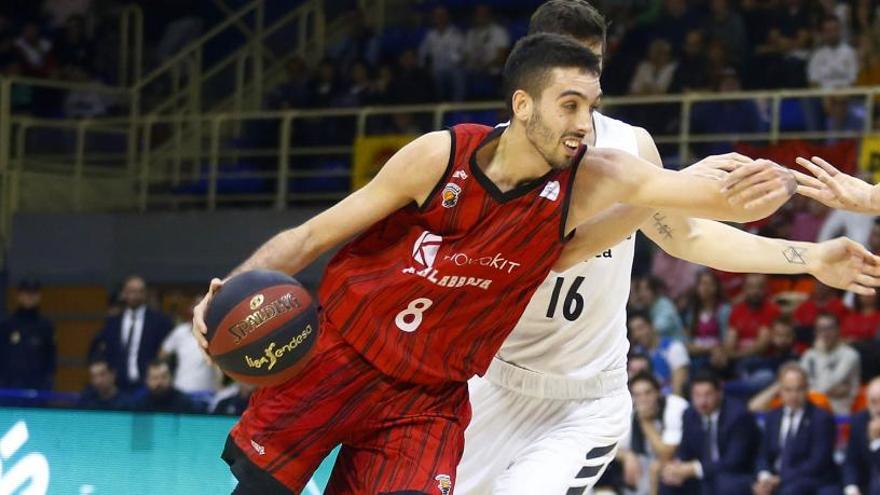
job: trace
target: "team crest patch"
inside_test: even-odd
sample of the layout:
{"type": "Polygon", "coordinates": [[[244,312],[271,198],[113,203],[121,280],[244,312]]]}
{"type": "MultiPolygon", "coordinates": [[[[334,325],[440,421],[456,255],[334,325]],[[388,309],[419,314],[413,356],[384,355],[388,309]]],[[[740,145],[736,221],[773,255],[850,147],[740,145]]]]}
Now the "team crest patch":
{"type": "Polygon", "coordinates": [[[441,495],[449,495],[451,491],[452,485],[451,477],[449,475],[441,474],[435,477],[435,480],[438,481],[438,485],[437,485],[441,495]]]}
{"type": "Polygon", "coordinates": [[[442,193],[442,203],[443,207],[447,208],[451,208],[457,205],[459,197],[461,193],[461,188],[457,185],[453,183],[448,183],[445,187],[442,193]]]}

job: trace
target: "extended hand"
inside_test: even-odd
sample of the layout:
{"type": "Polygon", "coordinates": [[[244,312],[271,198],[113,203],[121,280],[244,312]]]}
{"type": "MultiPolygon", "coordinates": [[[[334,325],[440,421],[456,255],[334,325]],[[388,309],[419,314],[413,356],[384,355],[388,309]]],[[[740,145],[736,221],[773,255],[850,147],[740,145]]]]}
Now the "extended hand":
{"type": "Polygon", "coordinates": [[[745,164],[732,171],[724,181],[722,192],[731,204],[740,205],[747,209],[760,208],[776,203],[781,200],[786,199],[795,193],[797,188],[797,182],[792,171],[769,160],[759,159],[750,164],[745,164]]]}
{"type": "Polygon", "coordinates": [[[797,192],[820,202],[829,207],[864,213],[877,213],[879,209],[873,199],[875,192],[874,187],[864,181],[841,172],[829,163],[819,157],[812,157],[812,161],[800,157],[795,161],[810,172],[814,177],[802,173],[796,172],[798,184],[797,192]]]}
{"type": "Polygon", "coordinates": [[[709,156],[701,160],[682,170],[682,172],[691,174],[705,178],[715,180],[723,180],[727,178],[730,173],[744,165],[754,163],[754,160],[744,155],[737,153],[726,153],[728,154],[715,155],[709,156]]]}
{"type": "Polygon", "coordinates": [[[872,254],[859,244],[847,238],[839,238],[816,244],[813,262],[809,272],[825,285],[861,294],[869,295],[875,292],[874,287],[880,286],[880,258],[872,254]]]}

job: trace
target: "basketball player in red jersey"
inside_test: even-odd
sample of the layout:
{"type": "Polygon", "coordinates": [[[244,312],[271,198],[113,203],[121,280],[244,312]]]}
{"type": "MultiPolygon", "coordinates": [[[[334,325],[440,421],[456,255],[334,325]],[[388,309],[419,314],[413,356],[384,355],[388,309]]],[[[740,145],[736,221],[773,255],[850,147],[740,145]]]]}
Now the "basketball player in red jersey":
{"type": "MultiPolygon", "coordinates": [[[[720,181],[659,169],[629,154],[611,149],[584,149],[581,144],[600,94],[598,57],[576,42],[558,35],[539,34],[522,39],[512,51],[504,70],[505,94],[513,122],[505,130],[467,124],[419,137],[391,158],[373,181],[335,206],[302,225],[277,235],[232,273],[263,267],[294,274],[336,245],[356,235],[330,262],[318,294],[322,305],[321,333],[302,375],[282,385],[258,390],[230,435],[223,456],[240,482],[234,493],[298,493],[320,462],[338,443],[343,445],[326,493],[406,495],[452,493],[456,468],[463,446],[463,432],[470,418],[466,380],[486,367],[578,225],[617,202],[678,209],[683,213],[745,222],[769,215],[795,191],[790,174],[768,161],[749,162],[748,188],[737,193],[756,198],[749,207],[732,205],[721,192],[720,181]]],[[[204,310],[222,282],[214,280],[208,295],[195,310],[194,333],[204,347],[204,310]]]]}

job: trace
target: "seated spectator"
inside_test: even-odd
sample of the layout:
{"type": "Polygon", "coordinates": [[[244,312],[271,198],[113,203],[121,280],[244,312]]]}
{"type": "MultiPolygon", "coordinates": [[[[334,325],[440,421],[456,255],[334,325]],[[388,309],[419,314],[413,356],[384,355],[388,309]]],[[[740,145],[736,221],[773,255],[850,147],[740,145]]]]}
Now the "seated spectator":
{"type": "Polygon", "coordinates": [[[673,494],[699,494],[736,495],[749,493],[753,478],[754,461],[758,446],[760,433],[754,418],[740,403],[725,398],[721,389],[721,383],[717,376],[705,372],[696,376],[691,383],[691,406],[683,415],[682,439],[676,455],[676,459],[664,466],[661,473],[664,486],[660,493],[673,494]]]}
{"type": "Polygon", "coordinates": [[[683,309],[693,288],[693,282],[700,271],[705,269],[699,265],[672,256],[661,249],[657,249],[651,260],[651,276],[664,281],[665,293],[678,309],[683,309]]]}
{"type": "Polygon", "coordinates": [[[657,277],[643,277],[633,281],[629,303],[629,310],[649,312],[653,326],[662,337],[669,337],[679,340],[684,340],[684,325],[673,302],[663,294],[664,285],[657,277]]]}
{"type": "Polygon", "coordinates": [[[308,100],[311,106],[317,108],[331,107],[342,92],[342,89],[336,68],[330,60],[322,60],[319,65],[314,76],[309,84],[309,95],[308,100]]]}
{"type": "Polygon", "coordinates": [[[766,348],[769,335],[769,328],[772,322],[779,316],[781,312],[778,306],[769,299],[766,289],[766,276],[762,274],[749,274],[746,278],[743,291],[744,301],[732,307],[728,330],[725,344],[729,353],[736,357],[742,357],[760,354],[766,348]]]}
{"type": "Polygon", "coordinates": [[[785,2],[772,4],[770,9],[763,13],[763,25],[754,37],[756,44],[752,61],[753,70],[747,72],[756,79],[749,86],[764,89],[773,89],[787,87],[806,87],[805,69],[810,45],[810,12],[804,0],[786,0],[785,2]]]}
{"type": "Polygon", "coordinates": [[[133,409],[138,411],[147,412],[190,413],[200,412],[194,403],[182,392],[173,386],[173,374],[167,361],[156,359],[149,364],[146,381],[146,393],[136,398],[133,403],[133,409]]]}
{"type": "Polygon", "coordinates": [[[846,414],[850,412],[853,400],[858,391],[860,383],[860,358],[858,353],[850,346],[841,341],[839,330],[839,321],[835,315],[828,313],[822,313],[817,318],[815,328],[816,332],[815,343],[802,357],[800,363],[814,389],[827,395],[836,414],[846,414]]]}
{"type": "Polygon", "coordinates": [[[625,492],[629,494],[638,494],[653,493],[656,488],[660,466],[671,458],[682,439],[682,417],[689,404],[683,398],[673,395],[664,396],[656,379],[650,373],[641,373],[630,379],[629,387],[633,398],[634,409],[631,431],[621,442],[616,458],[623,466],[624,482],[628,488],[625,492]]]}
{"type": "Polygon", "coordinates": [[[871,340],[876,338],[878,327],[880,327],[880,311],[877,310],[880,305],[880,298],[876,293],[869,295],[855,295],[853,303],[853,312],[847,314],[842,320],[840,335],[844,342],[849,343],[871,340]]]}
{"type": "Polygon", "coordinates": [[[799,359],[794,349],[795,333],[790,317],[781,316],[775,320],[772,325],[767,349],[762,354],[744,358],[737,367],[737,379],[729,382],[724,386],[729,395],[748,398],[774,383],[779,369],[783,364],[799,359]]]}
{"type": "MultiPolygon", "coordinates": [[[[848,132],[863,132],[864,128],[864,113],[851,103],[849,96],[829,96],[823,100],[824,120],[822,129],[830,134],[848,132]]],[[[841,140],[852,139],[852,137],[842,137],[830,136],[826,139],[826,143],[833,144],[841,140]]]]}
{"type": "Polygon", "coordinates": [[[359,61],[354,63],[350,69],[350,73],[348,81],[341,89],[340,93],[334,102],[334,106],[347,107],[357,107],[371,102],[373,90],[373,83],[370,78],[369,70],[365,63],[359,61]]]}
{"type": "Polygon", "coordinates": [[[429,68],[432,74],[437,94],[441,101],[463,101],[465,94],[465,82],[461,66],[464,55],[464,38],[458,29],[451,24],[448,10],[443,6],[436,6],[432,12],[433,26],[428,32],[419,49],[419,59],[422,66],[429,68]]]}
{"type": "Polygon", "coordinates": [[[837,469],[833,457],[836,429],[833,416],[807,401],[809,381],[807,373],[794,362],[781,367],[779,378],[783,406],[767,413],[757,464],[759,473],[753,488],[754,495],[803,495],[810,494],[823,495],[839,494],[841,489],[838,483],[837,469]]]}
{"type": "Polygon", "coordinates": [[[685,312],[686,340],[688,353],[693,362],[694,369],[709,367],[721,371],[727,369],[729,363],[727,354],[723,346],[728,325],[731,308],[725,300],[719,280],[712,271],[703,269],[697,276],[696,283],[685,312]]]}
{"type": "Polygon", "coordinates": [[[167,361],[173,359],[176,364],[174,368],[174,387],[185,393],[193,393],[217,390],[222,374],[217,367],[212,365],[205,359],[205,355],[192,334],[192,309],[201,301],[201,296],[194,299],[188,309],[184,322],[177,325],[165,340],[162,345],[159,357],[167,361]]]}
{"type": "Polygon", "coordinates": [[[14,44],[18,54],[18,60],[21,65],[23,75],[30,77],[44,78],[49,77],[54,73],[56,66],[52,50],[52,42],[41,36],[40,29],[36,23],[30,22],[23,27],[21,34],[16,40],[14,44]]]}
{"type": "Polygon", "coordinates": [[[72,16],[66,21],[64,30],[61,36],[57,39],[53,50],[62,76],[66,78],[70,77],[71,72],[91,74],[94,68],[93,66],[95,51],[92,40],[88,38],[85,29],[85,19],[81,16],[72,16]]]}
{"type": "Polygon", "coordinates": [[[131,405],[130,398],[120,390],[116,384],[116,373],[105,360],[95,360],[89,366],[89,385],[83,390],[77,403],[77,407],[85,409],[108,410],[118,410],[129,409],[131,405]]]}
{"type": "Polygon", "coordinates": [[[430,74],[418,65],[418,61],[415,50],[407,49],[399,55],[397,66],[388,92],[401,104],[415,104],[433,101],[435,96],[434,85],[430,74]]]}
{"type": "MultiPolygon", "coordinates": [[[[381,50],[381,40],[368,25],[362,11],[356,10],[349,14],[349,23],[347,32],[338,43],[327,50],[327,55],[336,62],[337,66],[346,71],[353,67],[356,62],[361,61],[371,68],[377,67],[382,55],[381,50]]],[[[345,72],[343,76],[349,76],[345,72]]]]}
{"type": "Polygon", "coordinates": [[[703,91],[709,89],[708,66],[705,49],[705,38],[703,32],[698,29],[693,29],[686,34],[681,56],[670,86],[670,93],[681,93],[693,91],[703,91]]]}
{"type": "Polygon", "coordinates": [[[839,296],[839,291],[822,283],[817,281],[814,285],[813,291],[808,299],[799,305],[793,314],[795,324],[800,327],[805,327],[809,329],[808,335],[812,338],[812,329],[819,314],[824,313],[831,313],[843,320],[847,314],[848,310],[839,296]]]}
{"type": "Polygon", "coordinates": [[[505,29],[493,20],[490,7],[485,4],[480,4],[475,7],[472,27],[465,33],[464,50],[464,67],[468,75],[468,96],[472,99],[496,99],[501,80],[500,75],[503,68],[507,53],[511,45],[510,37],[505,29]]]}
{"type": "Polygon", "coordinates": [[[688,372],[690,361],[685,347],[680,341],[666,337],[660,337],[649,320],[648,315],[642,312],[629,312],[627,324],[629,332],[629,339],[632,344],[633,351],[647,355],[650,359],[652,370],[664,388],[668,388],[672,393],[681,396],[688,378],[688,372]]]}
{"type": "Polygon", "coordinates": [[[304,60],[300,56],[295,56],[288,61],[286,67],[286,80],[271,92],[267,98],[269,108],[283,109],[302,108],[309,106],[309,70],[304,60]]]}
{"type": "Polygon", "coordinates": [[[806,198],[802,198],[803,202],[803,206],[794,210],[791,228],[791,235],[789,239],[798,241],[815,242],[828,213],[829,209],[820,203],[816,201],[806,198]]]}
{"type": "Polygon", "coordinates": [[[16,293],[17,306],[14,313],[4,320],[0,321],[0,387],[13,388],[47,390],[52,390],[56,366],[56,355],[55,332],[52,322],[40,314],[41,293],[39,281],[27,278],[19,283],[16,293]]]}
{"type": "Polygon", "coordinates": [[[856,80],[859,71],[857,55],[855,49],[842,38],[840,21],[837,17],[827,16],[822,20],[821,31],[817,37],[821,41],[812,52],[810,56],[807,68],[808,80],[812,86],[827,89],[847,88],[852,87],[856,80]]]}
{"type": "MultiPolygon", "coordinates": [[[[846,211],[837,209],[833,209],[826,218],[818,235],[818,242],[822,242],[828,240],[841,236],[847,237],[863,245],[867,244],[875,218],[873,215],[864,214],[846,211]]],[[[871,183],[873,183],[872,177],[861,177],[871,183]]]]}
{"type": "MultiPolygon", "coordinates": [[[[696,134],[721,134],[740,133],[744,134],[760,132],[766,127],[766,123],[757,106],[755,101],[746,99],[726,100],[695,103],[692,111],[691,122],[692,132],[696,134]]],[[[739,73],[733,67],[725,67],[720,72],[712,74],[711,79],[713,88],[720,93],[740,92],[742,88],[739,73]]],[[[733,151],[733,143],[719,141],[694,146],[695,152],[701,156],[724,153],[733,151]]]]}
{"type": "Polygon", "coordinates": [[[650,357],[640,352],[630,352],[627,357],[627,371],[628,379],[631,379],[641,373],[648,373],[653,375],[653,371],[650,357]]]}
{"type": "Polygon", "coordinates": [[[880,378],[875,378],[869,382],[866,389],[867,401],[867,409],[853,416],[851,420],[850,434],[843,466],[843,479],[845,487],[844,495],[875,495],[880,494],[880,378]]]}
{"type": "Polygon", "coordinates": [[[710,16],[704,27],[706,31],[713,34],[723,45],[727,54],[729,54],[731,64],[736,67],[741,67],[745,59],[748,47],[748,42],[745,23],[741,15],[733,9],[727,0],[710,0],[710,16]]]}
{"type": "Polygon", "coordinates": [[[251,396],[256,387],[250,384],[242,382],[237,382],[234,386],[235,393],[216,402],[211,410],[212,414],[236,416],[240,416],[247,407],[251,396]]]}
{"type": "Polygon", "coordinates": [[[648,49],[647,56],[638,65],[630,83],[630,95],[658,95],[667,94],[677,67],[677,61],[673,58],[670,43],[664,40],[659,39],[652,42],[648,49]]]}

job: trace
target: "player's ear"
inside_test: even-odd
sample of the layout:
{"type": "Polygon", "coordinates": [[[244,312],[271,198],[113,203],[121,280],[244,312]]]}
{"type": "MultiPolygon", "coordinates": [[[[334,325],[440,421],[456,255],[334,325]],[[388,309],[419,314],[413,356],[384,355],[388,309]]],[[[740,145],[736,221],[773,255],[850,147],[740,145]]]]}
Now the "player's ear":
{"type": "Polygon", "coordinates": [[[534,110],[534,101],[528,93],[521,89],[514,91],[512,98],[513,117],[525,121],[529,120],[534,110]]]}

